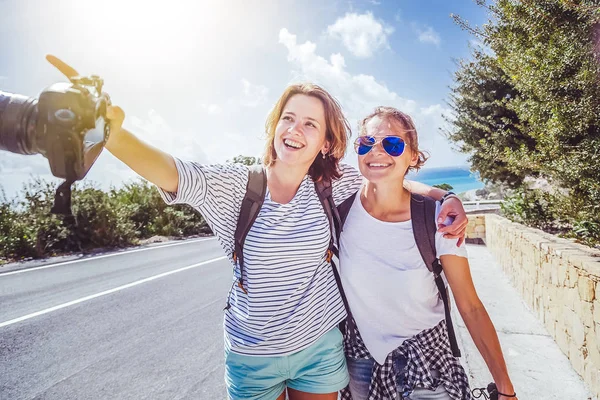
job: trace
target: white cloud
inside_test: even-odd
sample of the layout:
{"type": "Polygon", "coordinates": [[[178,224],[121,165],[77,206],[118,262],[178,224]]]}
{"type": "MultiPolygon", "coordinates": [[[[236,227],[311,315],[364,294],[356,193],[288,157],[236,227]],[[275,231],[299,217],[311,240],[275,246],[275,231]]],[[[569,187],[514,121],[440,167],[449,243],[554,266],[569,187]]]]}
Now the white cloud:
{"type": "Polygon", "coordinates": [[[125,122],[133,126],[135,134],[148,143],[168,153],[186,160],[194,160],[200,162],[207,162],[208,158],[203,149],[203,144],[199,136],[191,134],[188,132],[175,132],[165,119],[156,110],[151,110],[142,118],[136,116],[132,116],[125,122]]]}
{"type": "Polygon", "coordinates": [[[268,98],[269,91],[268,88],[262,85],[254,84],[246,79],[240,80],[241,86],[241,93],[225,101],[223,105],[212,103],[208,104],[203,102],[197,105],[203,111],[210,115],[214,115],[214,116],[223,114],[224,109],[229,110],[235,109],[240,107],[255,108],[265,104],[268,98]]]}
{"type": "Polygon", "coordinates": [[[340,18],[326,29],[330,37],[341,40],[345,47],[355,56],[361,58],[371,57],[376,50],[389,47],[387,37],[393,33],[394,29],[375,19],[372,13],[368,12],[364,14],[348,13],[344,17],[340,18]]]}
{"type": "Polygon", "coordinates": [[[207,113],[213,115],[219,114],[223,111],[221,107],[217,104],[206,104],[202,103],[204,104],[200,104],[200,108],[206,112],[207,113]]]}
{"type": "Polygon", "coordinates": [[[207,154],[219,156],[214,159],[211,158],[211,162],[224,162],[238,155],[255,156],[261,156],[263,151],[264,143],[262,135],[257,133],[253,134],[247,132],[231,131],[225,130],[212,140],[203,140],[203,149],[207,154]]]}
{"type": "Polygon", "coordinates": [[[8,77],[6,76],[0,76],[0,81],[7,80],[8,80],[8,77]]]}
{"type": "Polygon", "coordinates": [[[260,85],[256,85],[251,83],[246,79],[242,79],[243,95],[240,99],[239,103],[243,106],[253,108],[263,104],[266,102],[268,94],[268,88],[264,86],[260,85]]]}
{"type": "Polygon", "coordinates": [[[440,45],[441,41],[440,35],[431,27],[427,27],[426,29],[415,28],[418,34],[419,41],[423,43],[430,43],[435,45],[438,46],[440,45]]]}
{"type": "Polygon", "coordinates": [[[49,173],[50,169],[48,161],[44,157],[37,155],[38,156],[14,154],[4,151],[2,151],[0,159],[0,175],[7,176],[12,173],[39,174],[49,173]]]}
{"type": "Polygon", "coordinates": [[[376,0],[369,0],[370,3],[377,6],[382,4],[381,3],[381,2],[376,0]]]}
{"type": "MultiPolygon", "coordinates": [[[[261,134],[250,131],[237,130],[224,122],[224,116],[228,117],[226,113],[216,116],[214,123],[207,122],[197,126],[193,126],[189,132],[175,132],[165,119],[154,110],[150,110],[144,118],[131,117],[131,124],[136,135],[148,143],[172,155],[185,160],[192,160],[201,163],[209,163],[222,162],[241,154],[253,156],[261,155],[264,143],[261,139],[261,134]]],[[[240,106],[238,101],[230,100],[224,108],[240,106]]]]}
{"type": "MultiPolygon", "coordinates": [[[[286,29],[281,29],[278,40],[288,49],[288,61],[295,65],[295,81],[311,81],[321,85],[329,91],[339,100],[356,136],[357,122],[379,105],[393,106],[411,115],[417,126],[421,147],[429,151],[434,157],[428,162],[429,166],[451,165],[464,164],[466,156],[451,152],[450,146],[438,129],[446,124],[441,114],[449,114],[450,110],[439,104],[429,105],[419,105],[416,101],[402,97],[371,75],[350,73],[346,68],[343,56],[339,54],[332,54],[328,60],[316,53],[316,45],[309,41],[299,44],[296,35],[292,34],[286,29]]],[[[354,164],[355,158],[350,155],[348,161],[354,164]]]]}
{"type": "Polygon", "coordinates": [[[9,153],[5,151],[0,151],[0,201],[3,201],[5,196],[7,200],[13,199],[22,193],[23,186],[37,178],[41,178],[58,186],[62,181],[52,176],[50,167],[47,159],[40,155],[22,155],[9,153]]]}
{"type": "Polygon", "coordinates": [[[295,80],[309,80],[324,86],[342,102],[346,113],[351,118],[357,118],[364,115],[377,105],[384,104],[394,105],[408,112],[416,111],[417,107],[414,101],[402,98],[390,90],[383,84],[377,82],[373,76],[361,74],[353,75],[346,70],[344,57],[339,54],[332,54],[328,60],[316,54],[316,45],[308,40],[302,44],[297,44],[297,37],[284,28],[280,31],[279,40],[288,50],[288,61],[292,62],[297,68],[295,80]]]}

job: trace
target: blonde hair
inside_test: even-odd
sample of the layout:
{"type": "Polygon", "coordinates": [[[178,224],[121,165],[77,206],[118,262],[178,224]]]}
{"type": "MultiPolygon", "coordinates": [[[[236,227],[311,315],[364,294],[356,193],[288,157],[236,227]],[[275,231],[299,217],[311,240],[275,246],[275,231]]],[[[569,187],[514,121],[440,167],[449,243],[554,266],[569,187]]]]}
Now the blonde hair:
{"type": "Polygon", "coordinates": [[[418,155],[418,160],[416,166],[410,166],[407,172],[411,170],[419,170],[424,164],[429,157],[425,152],[419,149],[417,130],[410,116],[393,107],[379,106],[370,114],[364,118],[362,120],[359,124],[359,135],[366,135],[366,125],[373,117],[378,117],[389,122],[394,122],[400,125],[401,129],[406,133],[408,147],[412,153],[418,155]]]}
{"type": "Polygon", "coordinates": [[[296,94],[300,94],[315,97],[323,103],[326,125],[326,133],[325,138],[329,145],[329,151],[324,158],[318,154],[309,169],[308,173],[315,182],[325,179],[332,180],[340,177],[339,162],[344,156],[351,133],[350,125],[344,116],[340,104],[326,90],[315,84],[307,83],[293,84],[287,87],[268,115],[265,126],[267,141],[263,158],[263,163],[266,167],[271,166],[275,163],[277,157],[275,149],[274,142],[276,128],[285,107],[290,98],[296,94]]]}

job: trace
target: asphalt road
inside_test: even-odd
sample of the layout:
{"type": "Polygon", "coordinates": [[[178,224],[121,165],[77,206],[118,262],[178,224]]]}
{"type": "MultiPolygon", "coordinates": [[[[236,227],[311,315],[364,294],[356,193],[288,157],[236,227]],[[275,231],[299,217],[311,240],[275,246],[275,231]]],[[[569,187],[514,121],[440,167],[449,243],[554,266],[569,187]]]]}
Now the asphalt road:
{"type": "Polygon", "coordinates": [[[224,399],[222,311],[231,282],[231,268],[216,240],[211,238],[170,244],[52,265],[7,271],[0,270],[0,400],[41,399],[224,399]]]}

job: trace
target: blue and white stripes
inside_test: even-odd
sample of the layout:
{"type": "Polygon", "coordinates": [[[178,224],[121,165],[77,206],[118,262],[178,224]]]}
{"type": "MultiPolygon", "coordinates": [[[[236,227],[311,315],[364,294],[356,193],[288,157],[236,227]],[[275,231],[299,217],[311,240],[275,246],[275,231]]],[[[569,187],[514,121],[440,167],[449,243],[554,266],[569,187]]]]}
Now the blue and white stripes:
{"type": "MultiPolygon", "coordinates": [[[[261,212],[246,238],[244,249],[247,295],[235,284],[230,302],[231,307],[225,314],[225,345],[238,354],[262,356],[286,355],[299,351],[311,345],[322,335],[338,324],[345,316],[345,310],[331,268],[325,257],[330,237],[330,228],[310,176],[305,176],[295,197],[287,204],[272,202],[268,189],[261,212]]],[[[204,165],[176,160],[179,176],[179,188],[177,194],[160,191],[167,204],[187,203],[199,210],[215,234],[232,264],[234,234],[242,200],[244,196],[248,177],[247,167],[239,164],[204,165]]],[[[342,178],[333,182],[333,200],[338,204],[359,190],[362,179],[354,168],[341,164],[342,178]]],[[[239,276],[239,270],[235,266],[235,276],[239,276]]]]}

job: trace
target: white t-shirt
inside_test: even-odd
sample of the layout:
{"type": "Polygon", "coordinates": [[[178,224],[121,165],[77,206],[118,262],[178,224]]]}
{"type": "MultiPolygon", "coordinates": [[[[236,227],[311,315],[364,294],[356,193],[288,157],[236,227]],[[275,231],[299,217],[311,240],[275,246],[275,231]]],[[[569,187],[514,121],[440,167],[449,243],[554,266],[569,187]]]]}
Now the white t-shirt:
{"type": "MultiPolygon", "coordinates": [[[[432,328],[444,319],[444,306],[434,281],[434,275],[427,268],[421,256],[415,241],[411,221],[397,222],[382,222],[365,211],[358,194],[348,214],[340,240],[340,276],[349,305],[363,340],[370,353],[377,362],[382,364],[389,353],[398,347],[406,340],[426,329],[432,328]]],[[[449,255],[468,257],[465,245],[456,246],[456,239],[446,239],[438,232],[436,236],[436,256],[449,255]]],[[[439,202],[435,216],[439,213],[439,202]]]]}
{"type": "MultiPolygon", "coordinates": [[[[331,234],[328,221],[315,189],[313,180],[307,174],[294,197],[287,205],[272,201],[268,188],[263,206],[245,241],[244,248],[244,264],[246,294],[234,284],[230,300],[231,308],[225,312],[225,345],[235,353],[259,356],[275,356],[291,354],[310,346],[342,320],[346,314],[335,280],[331,264],[325,259],[331,234]]],[[[178,193],[171,193],[159,190],[167,204],[184,203],[191,205],[203,215],[234,267],[234,280],[241,275],[239,269],[232,259],[236,226],[248,179],[248,167],[238,164],[208,165],[176,160],[179,177],[178,193]]],[[[333,199],[337,205],[360,189],[362,179],[357,170],[347,164],[340,164],[342,178],[332,181],[333,199]]]]}

